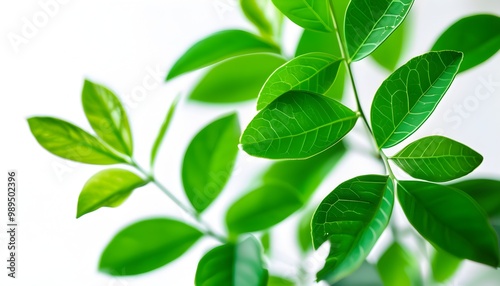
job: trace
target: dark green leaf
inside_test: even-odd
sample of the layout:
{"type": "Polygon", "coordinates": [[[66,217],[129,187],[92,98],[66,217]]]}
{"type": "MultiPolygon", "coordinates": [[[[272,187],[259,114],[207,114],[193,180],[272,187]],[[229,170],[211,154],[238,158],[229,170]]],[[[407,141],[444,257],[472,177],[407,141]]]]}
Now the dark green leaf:
{"type": "Polygon", "coordinates": [[[240,133],[238,118],[236,113],[232,113],[214,121],[201,130],[193,139],[189,145],[185,154],[182,167],[182,180],[185,192],[192,205],[198,212],[202,212],[213,202],[223,189],[231,175],[236,158],[238,149],[237,147],[240,133]]]}
{"type": "Polygon", "coordinates": [[[209,70],[196,86],[189,96],[190,99],[203,102],[214,103],[231,103],[244,101],[253,99],[257,97],[261,88],[272,72],[286,62],[281,56],[270,54],[252,54],[229,59],[215,66],[209,70]]]}
{"type": "Polygon", "coordinates": [[[265,286],[267,281],[267,272],[263,267],[262,251],[258,242],[254,237],[249,237],[244,240],[236,244],[224,244],[213,249],[206,253],[200,261],[196,272],[195,281],[195,286],[265,286]]]}
{"type": "Polygon", "coordinates": [[[99,267],[100,271],[116,276],[135,275],[145,273],[163,266],[171,262],[179,257],[189,249],[202,235],[200,231],[190,226],[178,221],[164,218],[157,218],[140,221],[129,226],[119,232],[106,247],[102,254],[99,267]]]}
{"type": "Polygon", "coordinates": [[[304,91],[289,91],[274,101],[258,113],[248,125],[241,138],[242,150],[253,156],[275,159],[305,159],[326,150],[342,139],[355,125],[359,115],[335,100],[316,94],[304,91]]]}
{"type": "Polygon", "coordinates": [[[151,151],[150,162],[151,167],[153,167],[156,159],[157,153],[161,145],[170,125],[170,123],[174,114],[179,100],[179,96],[174,99],[168,111],[164,121],[161,126],[158,134],[156,138],[151,151]]]}
{"type": "Polygon", "coordinates": [[[275,276],[270,276],[268,282],[267,281],[267,286],[295,286],[295,284],[293,281],[283,278],[275,276]]]}
{"type": "Polygon", "coordinates": [[[461,264],[461,260],[442,250],[437,250],[433,254],[431,261],[432,277],[436,282],[443,283],[450,279],[454,275],[461,264]]]}
{"type": "Polygon", "coordinates": [[[488,179],[474,179],[456,183],[449,185],[465,192],[473,198],[483,209],[487,213],[488,217],[492,218],[500,215],[500,181],[488,179]]]}
{"type": "Polygon", "coordinates": [[[399,181],[398,186],[398,197],[402,207],[409,221],[422,236],[432,244],[457,257],[467,259],[496,267],[499,263],[499,253],[496,235],[488,221],[484,212],[474,200],[463,192],[454,188],[426,182],[408,181],[399,181]]]}
{"type": "Polygon", "coordinates": [[[129,171],[121,169],[106,169],[96,174],[89,179],[84,186],[78,200],[77,219],[83,215],[94,211],[102,207],[116,207],[122,204],[136,188],[146,185],[148,182],[144,180],[135,174],[129,171]]]}
{"type": "Polygon", "coordinates": [[[363,262],[387,225],[391,216],[394,199],[394,194],[392,182],[387,176],[371,175],[366,175],[351,179],[341,184],[330,193],[319,205],[312,219],[312,231],[313,245],[316,250],[326,241],[330,241],[331,247],[324,268],[317,273],[318,280],[325,280],[329,283],[333,283],[349,275],[357,269],[363,262]]]}
{"type": "Polygon", "coordinates": [[[376,269],[374,266],[366,261],[364,261],[360,267],[354,272],[350,275],[345,278],[334,284],[336,286],[383,286],[382,282],[376,269]]]}
{"type": "Polygon", "coordinates": [[[127,155],[131,156],[133,152],[133,145],[131,132],[127,116],[123,107],[115,94],[104,86],[85,80],[82,93],[82,103],[85,114],[92,128],[101,139],[116,150],[127,155]]]}
{"type": "Polygon", "coordinates": [[[345,20],[345,37],[347,48],[351,61],[358,61],[364,58],[374,51],[401,23],[405,18],[413,4],[413,0],[352,0],[347,9],[345,20]]]}
{"type": "Polygon", "coordinates": [[[464,61],[460,67],[459,72],[465,71],[482,63],[498,52],[500,48],[500,17],[494,15],[483,14],[479,15],[475,15],[463,18],[451,25],[438,39],[432,48],[433,51],[442,50],[454,50],[464,52],[464,61]]]}
{"type": "Polygon", "coordinates": [[[342,61],[328,54],[322,53],[310,53],[296,57],[289,61],[272,73],[265,83],[260,92],[257,104],[257,110],[260,110],[277,98],[286,92],[292,90],[302,90],[322,94],[326,93],[332,85],[337,75],[337,72],[342,61]]]}
{"type": "Polygon", "coordinates": [[[414,58],[398,69],[385,80],[377,91],[371,109],[371,122],[375,138],[379,148],[387,148],[396,145],[416,131],[429,117],[451,84],[457,72],[463,57],[463,53],[451,51],[442,51],[440,52],[431,52],[414,58]]]}
{"type": "Polygon", "coordinates": [[[62,120],[50,117],[32,117],[27,120],[32,133],[40,145],[53,154],[66,159],[78,162],[92,164],[103,165],[125,163],[127,162],[92,135],[72,124],[62,120]]]}
{"type": "Polygon", "coordinates": [[[272,25],[266,17],[264,10],[265,7],[261,6],[262,1],[256,0],[240,0],[240,5],[244,14],[247,18],[251,22],[258,28],[261,34],[268,35],[273,35],[273,29],[272,25]]]}
{"type": "Polygon", "coordinates": [[[303,215],[299,221],[297,230],[298,238],[298,243],[300,247],[300,249],[304,252],[308,252],[311,248],[312,250],[311,223],[314,212],[312,211],[308,211],[303,214],[303,215]]]}
{"type": "Polygon", "coordinates": [[[173,66],[167,76],[166,81],[182,74],[208,66],[232,57],[253,53],[268,52],[280,53],[278,47],[255,35],[245,31],[239,30],[224,30],[211,35],[195,44],[186,51],[177,61],[173,66]]]}
{"type": "Polygon", "coordinates": [[[475,151],[468,147],[458,142],[442,136],[430,136],[418,140],[410,144],[391,158],[394,162],[412,177],[437,182],[442,182],[452,180],[467,175],[479,166],[483,159],[483,157],[475,151]]]}
{"type": "Polygon", "coordinates": [[[277,8],[294,23],[306,29],[324,32],[332,32],[334,28],[332,17],[328,1],[324,0],[317,1],[313,0],[298,0],[294,1],[286,0],[272,0],[277,8]]]}
{"type": "Polygon", "coordinates": [[[420,271],[418,263],[416,259],[411,253],[395,241],[384,253],[380,258],[377,264],[377,268],[384,286],[412,286],[423,285],[420,271]]]}
{"type": "Polygon", "coordinates": [[[371,54],[372,58],[382,67],[391,72],[395,70],[399,63],[405,47],[407,46],[408,37],[410,34],[411,21],[410,17],[406,17],[399,27],[395,29],[393,33],[371,54]]]}
{"type": "Polygon", "coordinates": [[[239,199],[228,209],[226,216],[226,223],[228,228],[231,233],[241,233],[252,232],[266,229],[282,221],[301,208],[304,202],[297,190],[285,184],[273,183],[269,183],[257,188],[239,199]]]}

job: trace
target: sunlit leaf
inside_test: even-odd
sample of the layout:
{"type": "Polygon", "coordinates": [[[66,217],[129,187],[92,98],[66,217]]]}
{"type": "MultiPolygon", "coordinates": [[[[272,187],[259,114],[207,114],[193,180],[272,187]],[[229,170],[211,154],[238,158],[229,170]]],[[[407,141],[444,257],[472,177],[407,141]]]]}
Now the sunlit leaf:
{"type": "Polygon", "coordinates": [[[315,250],[329,240],[331,247],[324,268],[317,273],[318,280],[324,280],[329,283],[333,283],[349,275],[357,269],[363,262],[387,225],[391,216],[394,199],[394,194],[392,182],[387,176],[371,175],[366,175],[351,179],[341,184],[330,193],[319,205],[313,217],[312,224],[312,231],[313,243],[315,250]]]}
{"type": "Polygon", "coordinates": [[[106,169],[96,174],[89,179],[84,186],[78,200],[77,218],[83,215],[94,211],[102,207],[116,207],[122,204],[136,188],[143,186],[149,183],[130,171],[119,169],[106,169]]]}
{"type": "Polygon", "coordinates": [[[439,52],[431,52],[414,58],[398,69],[385,80],[375,94],[371,109],[371,122],[375,138],[379,148],[387,148],[396,145],[416,131],[427,119],[434,110],[451,84],[457,72],[463,57],[463,53],[451,51],[443,51],[439,52]]]}
{"type": "Polygon", "coordinates": [[[158,218],[140,221],[129,226],[120,231],[111,241],[106,247],[102,254],[99,266],[99,270],[114,276],[121,276],[142,274],[166,265],[179,257],[187,251],[202,235],[200,231],[182,222],[164,218],[158,218]]]}
{"type": "Polygon", "coordinates": [[[236,158],[238,149],[237,147],[240,133],[238,118],[236,113],[232,113],[214,121],[202,129],[192,140],[189,145],[185,154],[182,166],[182,180],[185,192],[193,207],[199,212],[204,211],[217,197],[223,189],[228,180],[231,175],[236,158]]]}
{"type": "Polygon", "coordinates": [[[358,115],[340,103],[324,96],[304,91],[289,91],[274,101],[258,113],[248,125],[241,138],[241,146],[244,151],[253,156],[275,159],[305,159],[326,150],[342,139],[355,125],[358,115]]]}
{"type": "Polygon", "coordinates": [[[408,43],[408,39],[411,34],[411,16],[407,16],[405,20],[401,24],[371,55],[371,56],[375,61],[378,64],[382,67],[391,72],[395,70],[398,65],[400,61],[404,51],[408,43]]]}
{"type": "Polygon", "coordinates": [[[467,259],[496,267],[499,263],[499,254],[497,238],[484,212],[474,200],[463,192],[454,188],[431,183],[414,181],[399,181],[398,186],[398,197],[404,212],[409,221],[422,236],[432,244],[457,257],[467,259]]]}
{"type": "Polygon", "coordinates": [[[276,7],[293,22],[306,29],[325,32],[330,32],[334,30],[331,12],[328,1],[326,0],[297,0],[293,1],[287,0],[272,0],[276,7]]]}
{"type": "Polygon", "coordinates": [[[381,256],[377,264],[377,268],[384,285],[385,286],[414,286],[423,285],[419,265],[417,260],[410,252],[397,242],[394,242],[381,256]]]}
{"type": "Polygon", "coordinates": [[[431,260],[432,278],[437,282],[443,283],[450,279],[454,275],[458,269],[460,265],[462,260],[455,257],[445,251],[436,249],[433,254],[431,260]]]}
{"type": "Polygon", "coordinates": [[[267,283],[267,286],[295,286],[296,284],[292,281],[281,277],[275,276],[270,276],[267,283]]]}
{"type": "Polygon", "coordinates": [[[273,26],[266,17],[264,12],[263,1],[255,0],[239,0],[242,11],[247,18],[251,22],[257,27],[262,34],[267,35],[273,35],[273,26]]]}

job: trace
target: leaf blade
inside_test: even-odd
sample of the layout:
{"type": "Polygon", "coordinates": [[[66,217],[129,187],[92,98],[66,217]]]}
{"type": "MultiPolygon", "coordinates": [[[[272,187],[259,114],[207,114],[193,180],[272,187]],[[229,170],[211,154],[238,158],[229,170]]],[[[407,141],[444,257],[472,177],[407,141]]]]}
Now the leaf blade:
{"type": "Polygon", "coordinates": [[[158,134],[155,140],[151,150],[150,161],[150,166],[153,167],[156,160],[157,153],[169,128],[172,119],[175,113],[177,106],[180,97],[179,96],[174,99],[174,100],[171,105],[163,122],[161,126],[158,134]]]}
{"type": "Polygon", "coordinates": [[[297,1],[279,0],[272,0],[275,6],[294,23],[306,29],[308,29],[323,32],[332,32],[334,28],[328,1],[301,0],[297,1]]]}
{"type": "Polygon", "coordinates": [[[268,35],[273,35],[273,27],[267,18],[263,10],[264,7],[260,7],[258,0],[240,0],[240,6],[244,14],[250,22],[251,22],[260,30],[261,34],[268,35]]]}
{"type": "Polygon", "coordinates": [[[461,263],[461,260],[450,254],[442,250],[436,249],[432,257],[431,262],[432,276],[435,281],[442,283],[446,282],[448,280],[455,274],[461,263]]]}
{"type": "Polygon", "coordinates": [[[377,264],[377,268],[380,276],[385,286],[402,286],[423,285],[418,262],[412,254],[395,241],[381,256],[377,264]]]}
{"type": "Polygon", "coordinates": [[[473,179],[455,183],[449,185],[466,193],[474,199],[483,209],[487,213],[488,217],[493,218],[500,215],[500,181],[496,180],[488,179],[473,179]]]}

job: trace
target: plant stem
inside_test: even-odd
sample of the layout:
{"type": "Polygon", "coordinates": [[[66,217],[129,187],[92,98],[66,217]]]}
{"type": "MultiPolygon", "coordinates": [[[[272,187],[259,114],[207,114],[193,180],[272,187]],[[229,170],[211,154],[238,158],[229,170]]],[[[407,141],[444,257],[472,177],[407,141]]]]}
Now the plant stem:
{"type": "Polygon", "coordinates": [[[146,181],[147,180],[155,185],[159,189],[169,197],[174,203],[186,213],[198,222],[198,223],[204,228],[200,230],[206,235],[212,237],[216,239],[221,243],[225,243],[229,240],[227,238],[221,235],[216,233],[210,228],[208,224],[203,221],[199,213],[190,207],[189,207],[184,204],[176,197],[162,184],[157,180],[151,172],[148,172],[141,167],[135,160],[131,158],[130,161],[130,165],[133,167],[146,177],[146,181]]]}

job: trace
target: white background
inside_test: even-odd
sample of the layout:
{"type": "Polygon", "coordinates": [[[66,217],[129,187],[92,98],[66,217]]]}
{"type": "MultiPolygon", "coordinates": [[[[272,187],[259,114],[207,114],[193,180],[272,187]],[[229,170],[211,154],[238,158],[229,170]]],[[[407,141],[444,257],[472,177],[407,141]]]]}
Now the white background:
{"type": "MultiPolygon", "coordinates": [[[[135,140],[135,153],[141,165],[147,165],[151,145],[170,103],[177,94],[185,95],[201,73],[197,72],[166,84],[163,79],[169,69],[182,52],[198,39],[224,28],[253,29],[245,21],[234,0],[130,1],[70,0],[58,5],[44,24],[42,4],[51,1],[0,1],[0,79],[1,172],[16,168],[19,173],[19,280],[7,279],[4,263],[0,263],[0,285],[192,285],[197,262],[206,251],[217,242],[207,239],[195,245],[186,256],[165,267],[142,276],[116,279],[96,272],[101,250],[118,230],[136,220],[156,216],[166,216],[186,219],[179,209],[154,187],[150,186],[138,190],[118,209],[103,209],[76,220],[76,204],[80,189],[88,178],[102,167],[67,162],[48,153],[39,146],[29,132],[26,117],[37,115],[49,115],[64,119],[90,130],[80,104],[80,91],[85,77],[109,86],[126,102],[135,140]],[[39,27],[18,47],[10,41],[14,34],[21,36],[27,21],[33,23],[35,17],[39,27]],[[141,87],[145,79],[156,79],[156,85],[140,98],[132,96],[141,87]]],[[[470,177],[500,177],[499,163],[500,121],[500,55],[498,54],[487,63],[460,75],[432,117],[410,140],[439,132],[470,146],[485,157],[484,162],[470,177]],[[476,89],[489,90],[481,86],[485,79],[497,82],[486,99],[477,100],[476,89]],[[453,108],[467,104],[466,116],[460,116],[453,108]],[[459,116],[460,125],[450,121],[450,116],[459,116]]],[[[243,127],[254,114],[253,104],[220,107],[208,106],[182,101],[159,156],[156,174],[165,185],[184,200],[181,189],[179,167],[186,145],[200,127],[224,113],[239,107],[243,127]]],[[[500,13],[500,2],[493,0],[417,0],[413,9],[414,35],[405,55],[405,61],[428,50],[442,30],[462,16],[478,12],[500,13]]],[[[257,171],[268,162],[251,158],[241,152],[236,172],[220,198],[207,212],[206,217],[219,231],[223,231],[223,215],[231,201],[240,196],[257,171]]],[[[295,250],[295,216],[278,227],[274,233],[274,261],[271,271],[293,276],[293,267],[301,260],[295,250]]],[[[346,156],[340,167],[325,182],[315,197],[316,203],[339,183],[356,175],[383,172],[379,163],[366,158],[362,147],[346,156]]],[[[387,73],[366,60],[354,65],[355,74],[365,110],[369,110],[371,98],[387,73]]],[[[464,285],[490,269],[468,262],[459,275],[450,285],[464,285]]],[[[300,31],[295,25],[287,23],[286,50],[291,54],[300,31]]],[[[0,261],[7,257],[5,230],[0,232],[0,261]]],[[[363,128],[357,128],[348,139],[355,144],[363,138],[363,128]]],[[[376,257],[388,242],[385,234],[370,258],[376,257]]],[[[1,191],[0,222],[5,220],[5,194],[1,191]]],[[[317,256],[309,259],[308,267],[316,269],[322,266],[317,256]]],[[[352,100],[347,100],[347,104],[354,108],[352,100]]],[[[402,218],[398,223],[406,225],[402,218]]]]}

